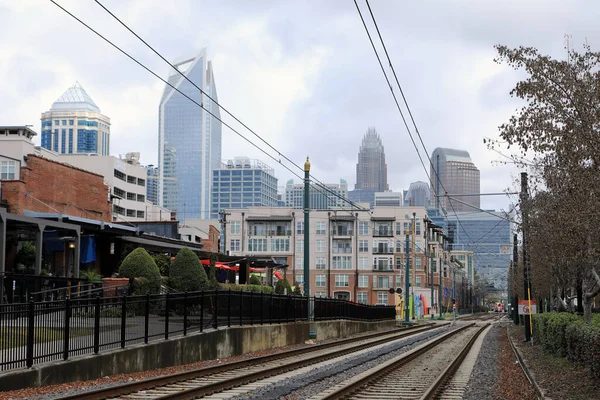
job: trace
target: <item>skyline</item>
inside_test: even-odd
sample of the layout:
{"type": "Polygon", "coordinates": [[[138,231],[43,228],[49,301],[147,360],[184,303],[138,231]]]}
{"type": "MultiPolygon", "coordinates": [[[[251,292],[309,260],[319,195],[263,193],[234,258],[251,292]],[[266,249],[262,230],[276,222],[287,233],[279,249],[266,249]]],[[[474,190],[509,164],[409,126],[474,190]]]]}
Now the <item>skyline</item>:
{"type": "MultiPolygon", "coordinates": [[[[376,126],[388,150],[388,180],[391,191],[403,191],[414,181],[428,181],[383,80],[353,4],[339,1],[307,5],[266,1],[254,6],[232,2],[197,5],[190,1],[179,1],[177,7],[169,7],[158,1],[121,3],[109,0],[105,4],[169,60],[207,46],[211,51],[221,103],[243,121],[299,165],[310,155],[313,175],[323,182],[337,182],[341,176],[353,188],[357,146],[367,126],[376,126]],[[198,26],[194,21],[200,10],[211,17],[198,26]],[[316,22],[307,26],[305,20],[316,22]]],[[[516,168],[491,164],[503,157],[488,150],[482,142],[485,137],[497,138],[498,125],[506,121],[520,103],[510,98],[508,92],[520,78],[520,74],[494,63],[494,44],[537,46],[541,51],[559,57],[564,56],[563,32],[572,34],[575,47],[599,31],[594,21],[598,6],[578,7],[571,3],[554,1],[544,2],[545,14],[540,16],[535,2],[525,5],[517,1],[505,2],[502,6],[469,1],[459,9],[440,1],[436,7],[380,2],[372,5],[428,152],[440,146],[467,150],[481,172],[481,192],[498,192],[511,186],[518,173],[516,168]],[[396,15],[412,14],[405,24],[393,23],[396,15]]],[[[48,2],[32,0],[18,3],[0,0],[0,8],[7,17],[9,31],[23,33],[0,38],[5,53],[0,57],[0,70],[4,95],[0,102],[0,118],[7,125],[39,124],[39,114],[77,79],[111,118],[111,151],[116,155],[132,151],[141,151],[142,163],[157,165],[157,104],[164,85],[48,2]],[[54,46],[62,42],[71,46],[54,46]]],[[[166,78],[169,68],[95,4],[62,0],[61,4],[166,78]]],[[[223,132],[223,159],[245,155],[273,166],[281,182],[294,176],[225,128],[223,132]]],[[[481,197],[482,209],[508,209],[511,200],[504,196],[481,197]]]]}

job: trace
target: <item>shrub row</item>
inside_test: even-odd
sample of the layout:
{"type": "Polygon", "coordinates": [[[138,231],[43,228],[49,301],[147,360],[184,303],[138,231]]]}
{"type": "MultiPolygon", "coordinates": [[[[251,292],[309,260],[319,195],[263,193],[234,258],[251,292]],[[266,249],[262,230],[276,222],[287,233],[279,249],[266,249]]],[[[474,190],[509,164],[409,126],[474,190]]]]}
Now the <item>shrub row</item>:
{"type": "Polygon", "coordinates": [[[545,313],[535,315],[533,320],[534,338],[541,343],[545,351],[557,357],[566,357],[571,361],[575,363],[589,368],[594,377],[600,377],[600,315],[594,315],[590,325],[584,323],[583,318],[569,313],[545,313]]]}
{"type": "Polygon", "coordinates": [[[234,284],[219,284],[219,289],[226,290],[231,289],[232,292],[237,292],[241,291],[248,292],[260,293],[269,294],[273,293],[274,291],[272,287],[258,284],[248,284],[244,285],[234,284]]]}

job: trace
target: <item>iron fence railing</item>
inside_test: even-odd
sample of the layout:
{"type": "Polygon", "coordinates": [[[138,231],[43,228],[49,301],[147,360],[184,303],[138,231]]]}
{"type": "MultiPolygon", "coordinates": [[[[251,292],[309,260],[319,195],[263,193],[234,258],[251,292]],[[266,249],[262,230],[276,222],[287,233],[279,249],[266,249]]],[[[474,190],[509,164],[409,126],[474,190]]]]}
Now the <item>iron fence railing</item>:
{"type": "Polygon", "coordinates": [[[395,318],[394,306],[375,306],[359,304],[337,299],[317,298],[225,290],[207,291],[134,296],[90,297],[68,298],[61,300],[5,304],[0,304],[0,370],[28,368],[36,364],[68,359],[73,356],[92,354],[111,349],[124,348],[131,345],[226,326],[282,323],[307,320],[310,306],[311,319],[318,321],[338,319],[363,320],[382,320],[395,318]]]}

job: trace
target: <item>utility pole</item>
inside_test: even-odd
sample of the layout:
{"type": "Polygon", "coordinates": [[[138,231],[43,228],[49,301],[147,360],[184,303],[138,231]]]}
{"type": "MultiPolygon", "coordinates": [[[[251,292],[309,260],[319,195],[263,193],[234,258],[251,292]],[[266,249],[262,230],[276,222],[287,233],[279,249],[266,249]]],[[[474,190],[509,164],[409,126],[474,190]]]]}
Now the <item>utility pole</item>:
{"type": "Polygon", "coordinates": [[[453,294],[452,292],[453,311],[454,319],[456,319],[456,302],[457,298],[456,293],[456,267],[454,266],[452,267],[453,275],[453,294]]]}
{"type": "MultiPolygon", "coordinates": [[[[524,299],[528,299],[530,295],[530,275],[528,253],[528,217],[527,213],[528,189],[527,172],[521,172],[521,191],[520,195],[521,201],[522,223],[523,241],[522,247],[524,278],[524,299]]],[[[525,313],[524,317],[525,333],[525,341],[529,342],[531,339],[530,323],[531,324],[529,313],[525,313]]]]}
{"type": "Polygon", "coordinates": [[[227,255],[227,240],[226,242],[227,216],[232,214],[228,212],[225,212],[225,210],[221,210],[218,214],[221,216],[220,221],[222,223],[223,227],[223,249],[222,253],[227,255]]]}
{"type": "MultiPolygon", "coordinates": [[[[443,269],[442,258],[438,258],[439,264],[439,279],[438,298],[439,320],[443,320],[442,300],[443,280],[443,269]]],[[[444,239],[442,236],[442,253],[445,253],[445,248],[444,239]]]]}
{"type": "MultiPolygon", "coordinates": [[[[512,295],[511,304],[512,309],[511,312],[511,316],[516,326],[519,324],[518,307],[518,295],[515,287],[514,286],[512,295]]],[[[516,275],[518,268],[518,236],[515,232],[513,235],[513,258],[512,267],[513,265],[512,274],[512,279],[516,275]]],[[[514,282],[514,279],[511,281],[514,282]]]]}
{"type": "Polygon", "coordinates": [[[404,281],[405,285],[404,295],[405,293],[404,300],[404,324],[409,325],[413,324],[409,320],[409,276],[410,272],[409,268],[410,264],[409,232],[408,227],[405,231],[406,238],[405,247],[405,256],[406,254],[404,281]]]}
{"type": "Polygon", "coordinates": [[[416,283],[415,270],[415,263],[416,259],[415,252],[415,243],[416,221],[416,212],[413,212],[412,229],[412,278],[411,293],[413,304],[413,313],[412,318],[414,321],[416,312],[414,292],[414,287],[416,283]]]}
{"type": "Polygon", "coordinates": [[[310,178],[310,166],[309,157],[307,156],[304,166],[304,243],[304,293],[307,298],[307,321],[310,321],[310,278],[309,274],[310,258],[309,246],[310,236],[310,198],[309,194],[310,178]]]}

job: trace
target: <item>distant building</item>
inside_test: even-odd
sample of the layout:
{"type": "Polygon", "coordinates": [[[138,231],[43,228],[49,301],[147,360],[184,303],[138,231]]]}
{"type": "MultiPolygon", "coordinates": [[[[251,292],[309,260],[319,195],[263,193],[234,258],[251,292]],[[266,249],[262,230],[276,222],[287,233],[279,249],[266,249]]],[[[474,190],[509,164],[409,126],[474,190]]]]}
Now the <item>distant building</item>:
{"type": "Polygon", "coordinates": [[[176,211],[181,217],[184,213],[188,218],[209,218],[211,205],[211,191],[212,171],[219,168],[221,161],[221,122],[207,112],[209,111],[220,119],[219,107],[197,88],[201,89],[214,100],[218,101],[212,66],[211,62],[207,59],[207,52],[205,48],[196,55],[179,59],[172,63],[176,67],[170,71],[168,81],[174,88],[167,85],[164,89],[159,106],[159,127],[158,156],[159,179],[158,203],[162,206],[176,211]]]}
{"type": "MultiPolygon", "coordinates": [[[[339,184],[323,184],[327,189],[313,185],[312,184],[309,191],[310,199],[310,208],[321,210],[342,207],[348,207],[347,199],[348,197],[348,186],[346,181],[341,179],[339,184]]],[[[304,183],[295,184],[292,178],[287,182],[285,192],[285,207],[300,209],[304,207],[304,183]]]]}
{"type": "Polygon", "coordinates": [[[420,206],[424,207],[429,208],[431,196],[429,186],[426,182],[418,181],[410,184],[409,188],[405,195],[404,202],[404,206],[420,206]]]}
{"type": "Polygon", "coordinates": [[[159,181],[158,168],[153,165],[149,165],[145,167],[147,175],[146,178],[146,199],[154,204],[158,204],[158,193],[159,181]]]}
{"type": "Polygon", "coordinates": [[[374,128],[369,128],[363,139],[358,156],[357,175],[355,189],[360,190],[372,190],[376,192],[384,192],[389,190],[387,179],[387,165],[385,159],[385,154],[383,145],[379,136],[374,128]]]}
{"type": "Polygon", "coordinates": [[[374,198],[374,207],[401,207],[403,204],[402,197],[402,193],[396,192],[378,192],[380,193],[375,193],[374,198]]]}
{"type": "Polygon", "coordinates": [[[348,192],[348,197],[351,202],[356,203],[368,203],[371,209],[373,208],[375,203],[375,196],[376,190],[364,190],[356,189],[348,192]]]}
{"type": "Polygon", "coordinates": [[[52,105],[49,111],[42,113],[41,118],[41,147],[62,154],[93,153],[106,156],[110,154],[110,118],[102,114],[99,108],[78,82],[60,96],[52,105]]]}
{"type": "Polygon", "coordinates": [[[432,205],[435,208],[443,208],[450,212],[472,212],[480,207],[480,172],[473,163],[467,151],[443,148],[436,148],[432,154],[431,161],[432,165],[430,175],[433,194],[432,205]],[[451,200],[443,195],[452,194],[464,195],[468,194],[471,196],[461,196],[451,200]]]}
{"type": "Polygon", "coordinates": [[[272,168],[258,160],[252,160],[246,157],[238,157],[221,164],[219,168],[213,170],[211,215],[214,219],[218,218],[220,210],[246,208],[252,206],[267,206],[271,207],[277,205],[277,179],[272,168]]]}

